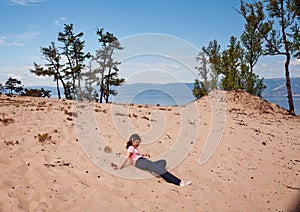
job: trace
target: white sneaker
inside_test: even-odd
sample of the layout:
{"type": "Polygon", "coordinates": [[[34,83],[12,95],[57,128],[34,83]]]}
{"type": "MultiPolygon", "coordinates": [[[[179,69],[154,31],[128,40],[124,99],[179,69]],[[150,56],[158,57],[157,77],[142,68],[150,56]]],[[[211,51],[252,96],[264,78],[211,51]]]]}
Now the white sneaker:
{"type": "Polygon", "coordinates": [[[186,181],[181,181],[180,184],[181,187],[188,186],[186,185],[191,185],[192,184],[191,181],[188,181],[184,182],[186,181]]]}

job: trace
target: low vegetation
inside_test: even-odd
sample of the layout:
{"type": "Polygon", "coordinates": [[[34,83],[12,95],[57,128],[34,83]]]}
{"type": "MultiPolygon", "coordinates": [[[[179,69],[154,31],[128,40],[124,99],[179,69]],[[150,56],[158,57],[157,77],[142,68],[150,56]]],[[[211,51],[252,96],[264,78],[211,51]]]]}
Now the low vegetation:
{"type": "Polygon", "coordinates": [[[48,133],[45,133],[41,134],[37,134],[39,135],[35,136],[36,140],[37,138],[39,142],[44,143],[46,141],[51,141],[52,137],[52,135],[51,137],[48,133]]]}
{"type": "Polygon", "coordinates": [[[0,118],[0,122],[4,124],[5,125],[7,125],[15,122],[15,120],[11,118],[0,118]]]}

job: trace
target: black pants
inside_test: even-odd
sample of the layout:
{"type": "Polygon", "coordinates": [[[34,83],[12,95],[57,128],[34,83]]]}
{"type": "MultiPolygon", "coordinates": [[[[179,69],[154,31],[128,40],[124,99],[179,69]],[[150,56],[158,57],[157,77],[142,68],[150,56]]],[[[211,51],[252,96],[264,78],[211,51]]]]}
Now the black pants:
{"type": "Polygon", "coordinates": [[[140,169],[148,171],[153,172],[160,176],[168,182],[177,185],[179,185],[181,181],[180,179],[170,173],[165,169],[166,163],[166,161],[165,160],[161,160],[154,162],[151,161],[145,158],[140,158],[136,161],[135,166],[140,169]]]}

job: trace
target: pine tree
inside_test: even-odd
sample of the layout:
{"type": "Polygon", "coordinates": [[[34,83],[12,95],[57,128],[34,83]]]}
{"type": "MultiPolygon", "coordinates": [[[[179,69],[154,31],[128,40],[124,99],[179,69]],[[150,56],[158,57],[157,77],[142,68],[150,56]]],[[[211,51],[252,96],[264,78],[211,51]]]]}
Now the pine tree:
{"type": "MultiPolygon", "coordinates": [[[[261,33],[264,39],[265,48],[264,49],[264,55],[281,55],[285,57],[285,63],[284,65],[286,82],[287,94],[289,106],[289,111],[291,114],[295,114],[294,107],[292,91],[290,79],[290,71],[289,69],[291,57],[299,57],[300,45],[299,27],[297,21],[299,13],[299,4],[298,0],[265,0],[263,1],[259,1],[259,4],[264,5],[263,3],[266,3],[264,8],[259,9],[261,10],[254,11],[254,17],[258,27],[259,33],[261,33]],[[267,11],[269,19],[267,20],[261,19],[261,13],[263,13],[264,9],[267,11]]],[[[247,4],[242,1],[241,5],[247,10],[253,6],[253,4],[247,4]]]]}
{"type": "Polygon", "coordinates": [[[244,3],[242,0],[239,11],[237,10],[244,18],[246,21],[245,25],[245,29],[241,36],[241,42],[245,49],[245,61],[249,66],[250,72],[247,77],[245,86],[248,93],[254,94],[258,93],[256,84],[256,78],[258,81],[258,76],[254,74],[254,67],[259,59],[263,54],[262,44],[263,42],[263,34],[259,30],[259,26],[260,22],[264,20],[265,16],[263,12],[263,6],[261,2],[256,2],[252,4],[244,3]]]}
{"type": "MultiPolygon", "coordinates": [[[[218,76],[220,75],[221,79],[221,88],[225,90],[232,90],[241,89],[255,95],[261,96],[262,91],[266,88],[263,83],[263,79],[260,79],[256,74],[249,72],[249,66],[246,61],[245,56],[245,49],[241,46],[241,42],[235,37],[231,35],[230,42],[227,48],[221,52],[221,47],[216,40],[210,42],[208,47],[202,47],[201,57],[197,56],[202,62],[202,67],[198,67],[202,74],[206,74],[206,68],[207,62],[209,62],[210,66],[214,73],[215,78],[216,79],[212,78],[211,83],[213,82],[217,85],[218,76]],[[208,61],[203,56],[205,55],[208,59],[208,61]]],[[[205,90],[202,88],[206,88],[203,82],[196,80],[194,84],[194,88],[193,93],[197,95],[205,93],[205,90]]]]}
{"type": "Polygon", "coordinates": [[[222,80],[221,81],[222,88],[226,90],[233,90],[241,88],[243,88],[241,85],[241,81],[240,68],[243,67],[244,63],[243,59],[244,51],[236,37],[232,36],[230,39],[230,43],[228,46],[228,48],[223,51],[221,55],[220,64],[220,68],[221,66],[220,72],[223,76],[222,80]]]}
{"type": "Polygon", "coordinates": [[[71,94],[67,92],[66,85],[64,77],[63,69],[64,65],[61,64],[61,55],[56,47],[54,42],[51,42],[51,45],[47,47],[42,47],[41,50],[44,59],[48,62],[44,65],[48,68],[43,68],[42,66],[35,63],[34,64],[34,69],[29,70],[38,76],[48,76],[53,77],[56,84],[58,94],[58,98],[61,99],[61,96],[59,83],[60,81],[64,89],[65,98],[67,99],[71,99],[71,94]]]}
{"type": "Polygon", "coordinates": [[[63,46],[60,48],[64,51],[61,54],[65,56],[67,60],[65,71],[65,78],[70,79],[66,85],[66,90],[72,94],[73,98],[78,99],[82,99],[81,82],[81,76],[82,71],[85,66],[84,61],[90,57],[90,53],[84,53],[83,50],[85,41],[81,41],[81,37],[83,36],[83,32],[76,34],[73,31],[73,24],[65,24],[63,32],[58,32],[58,41],[63,42],[63,46]]]}
{"type": "Polygon", "coordinates": [[[98,84],[100,92],[99,100],[101,104],[104,101],[109,103],[109,95],[117,95],[117,92],[111,86],[117,87],[121,85],[124,81],[124,79],[118,77],[118,65],[120,65],[120,62],[114,61],[113,56],[115,50],[121,50],[123,49],[120,44],[117,38],[113,34],[108,32],[104,33],[104,28],[97,30],[97,35],[99,36],[98,40],[100,44],[100,49],[96,50],[96,53],[92,60],[96,61],[100,66],[96,69],[98,75],[100,75],[98,84]]]}
{"type": "Polygon", "coordinates": [[[8,94],[12,95],[14,91],[15,92],[18,93],[22,91],[23,89],[23,87],[21,81],[17,79],[10,77],[9,78],[6,82],[5,84],[5,88],[10,90],[10,93],[8,94]]]}
{"type": "Polygon", "coordinates": [[[87,67],[88,71],[84,72],[82,75],[83,79],[84,77],[85,85],[85,89],[83,92],[83,98],[90,101],[97,101],[99,100],[99,96],[95,87],[96,84],[99,80],[100,79],[96,76],[97,72],[92,67],[91,61],[87,67]]]}

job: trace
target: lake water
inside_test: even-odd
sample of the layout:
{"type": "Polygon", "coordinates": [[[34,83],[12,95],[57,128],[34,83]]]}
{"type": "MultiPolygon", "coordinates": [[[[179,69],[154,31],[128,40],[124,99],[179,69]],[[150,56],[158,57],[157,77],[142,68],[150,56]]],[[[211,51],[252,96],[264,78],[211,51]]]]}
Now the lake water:
{"type": "MultiPolygon", "coordinates": [[[[162,92],[156,92],[156,93],[152,91],[153,92],[145,92],[134,96],[129,94],[120,94],[116,96],[116,97],[112,99],[112,102],[119,103],[128,103],[141,104],[156,105],[167,106],[184,105],[189,103],[195,100],[193,95],[192,94],[184,95],[172,95],[172,96],[162,92]]],[[[276,97],[272,96],[265,96],[264,98],[269,102],[277,104],[282,107],[286,109],[290,108],[289,107],[288,105],[288,101],[287,97],[281,96],[276,97]]],[[[295,110],[295,114],[300,115],[300,96],[294,96],[293,98],[295,110]]]]}

